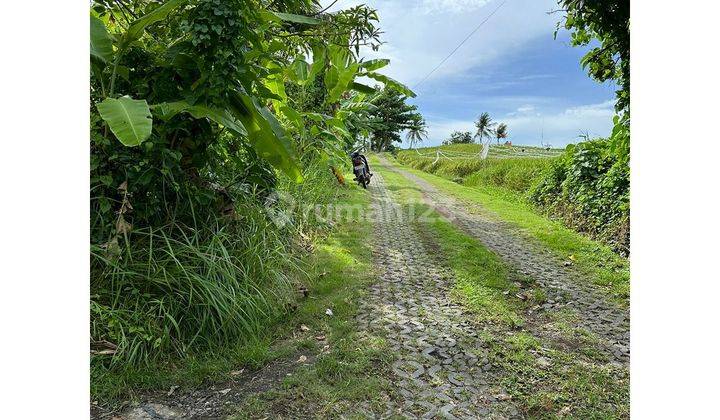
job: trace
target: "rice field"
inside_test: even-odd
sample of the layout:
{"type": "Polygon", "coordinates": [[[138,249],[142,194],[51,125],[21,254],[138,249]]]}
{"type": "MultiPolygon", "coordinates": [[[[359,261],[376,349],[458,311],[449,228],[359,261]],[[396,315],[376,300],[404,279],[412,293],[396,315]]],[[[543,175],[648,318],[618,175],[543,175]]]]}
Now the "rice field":
{"type": "MultiPolygon", "coordinates": [[[[533,146],[519,146],[491,145],[488,158],[546,158],[559,156],[565,150],[556,148],[545,148],[533,146]]],[[[455,144],[453,145],[447,145],[415,149],[415,153],[424,157],[436,157],[452,159],[478,159],[480,153],[482,149],[482,144],[455,144]]],[[[402,153],[411,153],[412,151],[407,150],[402,153]]]]}

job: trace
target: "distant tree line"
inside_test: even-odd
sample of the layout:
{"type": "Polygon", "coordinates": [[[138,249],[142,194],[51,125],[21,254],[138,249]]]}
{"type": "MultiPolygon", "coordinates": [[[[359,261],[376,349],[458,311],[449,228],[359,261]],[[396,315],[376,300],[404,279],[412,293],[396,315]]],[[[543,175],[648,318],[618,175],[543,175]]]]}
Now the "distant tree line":
{"type": "Polygon", "coordinates": [[[476,138],[479,139],[479,143],[482,143],[484,138],[495,137],[498,144],[499,144],[501,139],[505,139],[508,135],[507,126],[505,123],[498,124],[491,119],[489,113],[483,112],[475,122],[476,131],[474,135],[469,131],[454,131],[449,138],[443,141],[442,145],[457,144],[467,144],[474,143],[476,138]]]}

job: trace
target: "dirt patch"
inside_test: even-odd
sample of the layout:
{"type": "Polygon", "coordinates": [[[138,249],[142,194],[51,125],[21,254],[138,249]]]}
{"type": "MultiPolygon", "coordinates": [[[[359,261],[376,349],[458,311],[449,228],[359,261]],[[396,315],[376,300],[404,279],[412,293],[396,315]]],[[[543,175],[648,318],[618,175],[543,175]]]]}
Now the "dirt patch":
{"type": "Polygon", "coordinates": [[[248,396],[267,391],[279,385],[284,378],[292,374],[301,367],[314,363],[317,356],[306,352],[297,352],[289,357],[273,361],[261,369],[253,371],[249,370],[236,371],[231,380],[210,385],[206,387],[185,390],[178,388],[172,388],[166,391],[143,394],[140,399],[141,403],[133,406],[124,405],[112,411],[102,407],[96,406],[91,407],[91,419],[137,420],[144,419],[159,420],[197,418],[209,419],[224,418],[232,413],[232,407],[244,401],[248,396]]]}

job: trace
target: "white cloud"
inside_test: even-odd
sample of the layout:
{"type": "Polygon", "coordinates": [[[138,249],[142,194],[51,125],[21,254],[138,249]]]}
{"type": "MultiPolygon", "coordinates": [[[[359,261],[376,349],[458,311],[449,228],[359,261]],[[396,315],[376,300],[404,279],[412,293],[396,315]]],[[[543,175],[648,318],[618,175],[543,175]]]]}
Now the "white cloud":
{"type": "MultiPolygon", "coordinates": [[[[385,32],[382,38],[386,42],[377,53],[368,49],[362,52],[369,57],[386,57],[391,59],[391,64],[382,72],[411,86],[417,83],[439,63],[483,20],[499,5],[499,0],[341,0],[331,10],[335,10],[364,3],[378,10],[381,29],[385,32]]],[[[504,57],[519,52],[529,42],[543,36],[551,38],[558,17],[546,13],[557,5],[555,0],[512,0],[505,4],[448,60],[424,83],[423,87],[439,79],[450,76],[454,77],[470,69],[479,73],[484,66],[494,63],[504,57]]],[[[322,4],[329,4],[329,0],[324,0],[322,4]]]]}
{"type": "MultiPolygon", "coordinates": [[[[502,122],[508,124],[509,140],[516,144],[529,145],[540,145],[541,140],[556,147],[562,147],[570,143],[577,142],[580,134],[587,132],[592,137],[606,137],[611,132],[614,101],[569,107],[558,112],[543,114],[535,111],[535,107],[531,105],[525,105],[518,108],[517,112],[512,112],[501,118],[496,118],[496,122],[502,122]]],[[[425,141],[425,145],[438,145],[454,131],[475,131],[474,120],[468,119],[452,119],[428,116],[429,138],[425,141]]]]}
{"type": "Polygon", "coordinates": [[[425,14],[449,11],[453,13],[468,12],[478,9],[491,1],[489,0],[423,0],[415,7],[425,14]]]}

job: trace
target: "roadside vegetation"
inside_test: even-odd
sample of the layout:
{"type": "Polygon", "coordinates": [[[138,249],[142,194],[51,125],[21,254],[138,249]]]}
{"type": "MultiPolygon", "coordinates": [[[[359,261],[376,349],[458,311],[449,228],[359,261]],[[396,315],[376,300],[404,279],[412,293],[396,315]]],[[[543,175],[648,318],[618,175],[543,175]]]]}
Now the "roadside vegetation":
{"type": "Polygon", "coordinates": [[[390,62],[385,59],[365,60],[359,56],[360,47],[380,45],[377,13],[364,5],[328,13],[311,0],[276,1],[266,5],[255,2],[202,0],[125,0],[112,2],[99,0],[90,4],[90,148],[91,168],[90,319],[91,385],[93,400],[110,401],[170,385],[195,384],[227,374],[232,365],[258,366],[284,353],[270,346],[285,331],[279,326],[295,313],[315,270],[307,264],[316,243],[334,227],[303,205],[322,205],[347,199],[348,187],[337,187],[348,151],[380,128],[390,137],[398,135],[370,115],[386,97],[401,105],[413,92],[400,83],[378,72],[390,62]],[[355,81],[364,76],[380,83],[373,87],[355,81]]]}
{"type": "Polygon", "coordinates": [[[530,154],[537,158],[556,153],[545,147],[547,154],[536,153],[531,147],[517,146],[484,150],[489,155],[481,157],[480,145],[467,144],[479,139],[495,137],[498,144],[500,139],[508,137],[508,128],[501,123],[498,127],[486,112],[481,114],[475,123],[477,131],[473,136],[470,132],[455,132],[443,144],[448,145],[441,148],[403,151],[397,154],[399,162],[414,168],[437,174],[469,186],[490,186],[504,188],[520,194],[540,212],[561,221],[567,226],[609,246],[619,255],[627,257],[630,253],[630,66],[629,4],[619,0],[589,3],[572,0],[559,0],[558,4],[563,16],[556,26],[570,32],[572,46],[591,46],[580,62],[591,78],[599,82],[613,82],[617,87],[613,129],[607,138],[590,139],[567,147],[559,157],[545,162],[520,159],[530,154]],[[516,158],[506,162],[494,162],[486,157],[506,157],[514,154],[516,158]]]}

